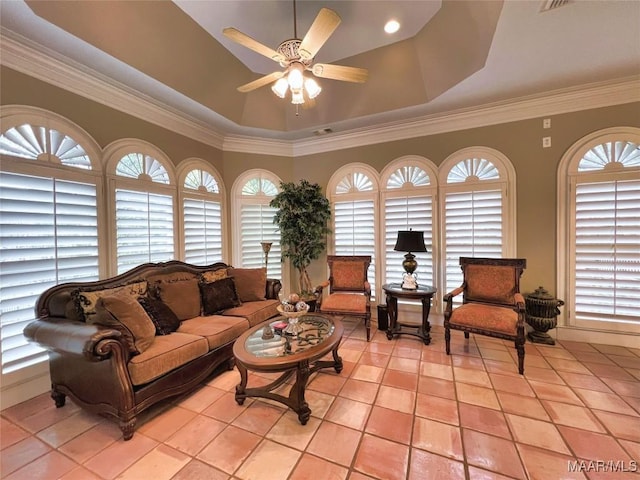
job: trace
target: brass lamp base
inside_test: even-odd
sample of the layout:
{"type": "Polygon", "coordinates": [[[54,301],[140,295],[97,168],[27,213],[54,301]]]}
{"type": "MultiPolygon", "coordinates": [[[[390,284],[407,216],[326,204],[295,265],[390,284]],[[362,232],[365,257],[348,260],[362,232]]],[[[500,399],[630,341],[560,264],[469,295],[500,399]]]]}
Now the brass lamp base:
{"type": "Polygon", "coordinates": [[[403,282],[400,288],[407,290],[417,290],[417,279],[414,273],[417,267],[417,262],[414,255],[409,252],[405,254],[405,259],[402,264],[403,267],[406,273],[403,276],[403,282]]]}

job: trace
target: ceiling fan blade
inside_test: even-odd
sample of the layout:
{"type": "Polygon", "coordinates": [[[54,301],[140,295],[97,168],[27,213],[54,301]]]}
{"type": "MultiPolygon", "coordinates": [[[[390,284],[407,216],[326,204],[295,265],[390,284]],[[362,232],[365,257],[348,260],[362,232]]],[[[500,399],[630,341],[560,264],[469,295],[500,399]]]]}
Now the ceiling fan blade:
{"type": "Polygon", "coordinates": [[[298,53],[303,60],[311,60],[325,43],[341,22],[341,19],[336,12],[326,8],[322,8],[299,46],[298,53]]]}
{"type": "Polygon", "coordinates": [[[279,79],[284,76],[284,72],[277,71],[262,77],[254,81],[248,83],[237,88],[238,92],[246,93],[252,91],[279,79]]]}
{"type": "Polygon", "coordinates": [[[315,64],[312,68],[312,72],[316,77],[359,83],[365,83],[368,77],[368,73],[367,69],[329,64],[315,64]]]}
{"type": "Polygon", "coordinates": [[[237,43],[277,62],[285,60],[284,56],[269,47],[264,45],[245,34],[232,27],[228,27],[223,30],[223,34],[228,38],[237,43]]]}

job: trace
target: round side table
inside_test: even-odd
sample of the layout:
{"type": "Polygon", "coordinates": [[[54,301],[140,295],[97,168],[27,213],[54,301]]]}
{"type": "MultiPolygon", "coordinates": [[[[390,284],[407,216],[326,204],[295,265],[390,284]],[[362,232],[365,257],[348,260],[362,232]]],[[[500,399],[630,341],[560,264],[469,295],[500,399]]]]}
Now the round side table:
{"type": "Polygon", "coordinates": [[[431,304],[431,300],[437,289],[431,286],[419,286],[414,290],[402,289],[400,284],[384,284],[382,287],[386,295],[386,299],[389,317],[389,326],[387,332],[387,337],[390,341],[395,335],[406,334],[416,336],[422,339],[425,345],[429,345],[431,340],[430,333],[430,325],[428,320],[431,304]],[[416,299],[421,301],[422,305],[422,320],[421,325],[413,325],[403,324],[398,322],[398,299],[416,299]]]}

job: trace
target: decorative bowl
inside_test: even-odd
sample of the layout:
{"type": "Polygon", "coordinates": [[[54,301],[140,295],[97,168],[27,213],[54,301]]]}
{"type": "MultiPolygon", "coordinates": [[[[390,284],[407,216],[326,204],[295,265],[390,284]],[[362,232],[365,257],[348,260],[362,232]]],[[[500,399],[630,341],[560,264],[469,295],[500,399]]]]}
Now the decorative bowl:
{"type": "Polygon", "coordinates": [[[285,311],[282,305],[278,305],[277,307],[277,311],[283,316],[287,318],[296,319],[308,313],[308,308],[309,310],[308,304],[306,309],[304,310],[296,311],[290,312],[292,311],[285,311]]]}

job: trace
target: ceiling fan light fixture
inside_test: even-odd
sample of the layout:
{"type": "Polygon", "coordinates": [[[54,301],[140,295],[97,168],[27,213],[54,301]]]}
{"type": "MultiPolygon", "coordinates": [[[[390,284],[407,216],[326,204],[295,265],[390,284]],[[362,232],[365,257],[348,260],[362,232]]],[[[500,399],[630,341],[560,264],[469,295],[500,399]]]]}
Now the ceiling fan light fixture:
{"type": "Polygon", "coordinates": [[[285,78],[281,78],[273,84],[271,88],[274,93],[280,98],[285,98],[285,96],[289,87],[289,85],[286,79],[285,78]]]}
{"type": "Polygon", "coordinates": [[[299,90],[303,88],[304,77],[303,74],[304,67],[300,63],[296,63],[291,66],[291,69],[287,77],[289,85],[292,90],[299,90]]]}
{"type": "Polygon", "coordinates": [[[292,101],[291,99],[292,104],[297,105],[304,104],[304,96],[302,90],[300,89],[300,90],[292,91],[292,101]]]}
{"type": "Polygon", "coordinates": [[[314,99],[321,93],[322,89],[318,84],[313,78],[306,78],[304,84],[307,94],[310,99],[314,99]]]}

